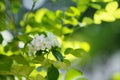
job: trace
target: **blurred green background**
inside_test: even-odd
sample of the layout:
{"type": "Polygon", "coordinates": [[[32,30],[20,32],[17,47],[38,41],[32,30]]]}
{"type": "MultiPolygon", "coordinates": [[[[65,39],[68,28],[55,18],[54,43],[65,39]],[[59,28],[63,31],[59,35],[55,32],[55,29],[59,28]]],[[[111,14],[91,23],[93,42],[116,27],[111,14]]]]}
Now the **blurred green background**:
{"type": "MultiPolygon", "coordinates": [[[[19,76],[24,73],[27,75],[32,72],[32,67],[27,67],[24,69],[29,69],[26,73],[24,71],[16,75],[15,71],[19,71],[18,69],[22,70],[21,69],[21,68],[16,69],[10,72],[9,72],[10,67],[13,63],[12,64],[11,56],[15,55],[19,55],[24,52],[27,53],[27,49],[22,47],[22,49],[18,46],[20,42],[21,41],[26,44],[30,41],[30,39],[27,35],[39,33],[46,31],[49,31],[54,33],[58,38],[60,41],[62,45],[62,54],[67,57],[65,58],[71,61],[71,68],[75,68],[68,71],[65,76],[64,76],[59,80],[115,80],[120,80],[120,45],[120,0],[32,0],[1,0],[0,3],[0,44],[0,80],[18,80],[12,77],[14,76],[11,77],[11,73],[19,78],[19,80],[25,80],[22,78],[20,79],[19,76]],[[75,76],[70,73],[76,73],[76,75],[75,76]],[[82,75],[81,78],[76,78],[81,75],[82,75]],[[76,49],[80,49],[81,50],[76,50],[76,49]],[[12,79],[7,79],[7,78],[11,78],[12,79]]],[[[28,57],[24,56],[18,56],[16,57],[12,57],[13,60],[17,61],[17,65],[22,63],[22,65],[30,63],[28,57]],[[15,58],[21,58],[21,62],[18,60],[15,58]],[[25,61],[28,60],[28,62],[25,61]]],[[[33,80],[44,80],[44,79],[37,77],[39,78],[37,78],[33,80]]],[[[34,75],[37,72],[33,72],[33,77],[34,75]]],[[[64,70],[63,73],[65,74],[64,70]]]]}

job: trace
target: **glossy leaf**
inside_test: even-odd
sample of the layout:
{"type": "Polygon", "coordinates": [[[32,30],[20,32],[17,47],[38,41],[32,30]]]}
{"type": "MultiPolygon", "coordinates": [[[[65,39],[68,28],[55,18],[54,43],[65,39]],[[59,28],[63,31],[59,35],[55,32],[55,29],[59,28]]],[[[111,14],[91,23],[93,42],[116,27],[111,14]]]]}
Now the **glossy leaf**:
{"type": "Polygon", "coordinates": [[[59,51],[55,49],[54,50],[53,48],[52,53],[54,56],[58,61],[62,61],[62,63],[64,59],[60,51],[59,51]]]}
{"type": "Polygon", "coordinates": [[[50,65],[52,66],[48,68],[47,76],[47,80],[57,80],[59,76],[59,72],[57,68],[52,65],[50,65]]]}
{"type": "Polygon", "coordinates": [[[3,39],[2,35],[0,33],[0,45],[2,43],[3,39]]]}

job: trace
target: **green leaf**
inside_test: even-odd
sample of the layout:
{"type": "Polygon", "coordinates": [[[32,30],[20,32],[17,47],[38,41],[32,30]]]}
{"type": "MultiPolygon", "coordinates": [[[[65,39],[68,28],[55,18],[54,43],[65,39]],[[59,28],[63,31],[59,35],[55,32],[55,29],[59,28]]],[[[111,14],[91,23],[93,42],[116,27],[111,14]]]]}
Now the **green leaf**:
{"type": "Polygon", "coordinates": [[[37,56],[41,56],[42,54],[42,50],[38,50],[40,51],[37,51],[35,55],[37,56]]]}
{"type": "Polygon", "coordinates": [[[35,67],[23,66],[13,66],[12,68],[12,72],[15,74],[22,76],[29,76],[29,75],[32,71],[34,68],[35,67]]]}
{"type": "Polygon", "coordinates": [[[9,71],[11,67],[12,63],[12,59],[10,57],[0,54],[0,71],[5,71],[3,70],[8,71],[9,71]]]}
{"type": "Polygon", "coordinates": [[[57,68],[52,65],[50,65],[52,66],[48,68],[47,76],[47,80],[57,80],[59,76],[59,72],[57,68]]]}
{"type": "Polygon", "coordinates": [[[19,40],[24,42],[25,43],[29,42],[32,38],[30,37],[26,34],[21,34],[23,35],[18,35],[17,37],[19,40]]]}
{"type": "Polygon", "coordinates": [[[71,48],[67,48],[64,53],[65,54],[73,53],[74,50],[71,48]]]}
{"type": "Polygon", "coordinates": [[[44,60],[45,59],[43,55],[39,56],[38,56],[33,59],[32,62],[38,64],[38,63],[42,63],[44,60]]]}
{"type": "Polygon", "coordinates": [[[70,7],[66,12],[67,17],[68,16],[72,16],[72,17],[76,16],[80,16],[80,10],[78,8],[74,7],[70,7]]]}
{"type": "Polygon", "coordinates": [[[54,50],[53,48],[52,53],[57,60],[63,62],[64,59],[60,51],[59,51],[55,49],[54,50]]]}
{"type": "Polygon", "coordinates": [[[101,6],[99,4],[91,3],[90,6],[96,9],[101,9],[101,6]]]}
{"type": "Polygon", "coordinates": [[[114,17],[118,19],[120,19],[120,8],[118,8],[113,14],[114,17]]]}
{"type": "Polygon", "coordinates": [[[25,65],[29,65],[28,61],[21,55],[12,55],[11,58],[17,62],[17,63],[25,65]]]}
{"type": "Polygon", "coordinates": [[[5,11],[5,7],[4,3],[0,1],[0,12],[4,12],[5,11]]]}
{"type": "Polygon", "coordinates": [[[84,17],[82,21],[82,22],[84,25],[88,25],[93,23],[93,20],[89,17],[84,17]]]}
{"type": "Polygon", "coordinates": [[[85,78],[78,78],[75,80],[88,80],[85,78]]]}
{"type": "Polygon", "coordinates": [[[114,2],[110,2],[106,5],[105,9],[109,12],[112,12],[113,13],[118,7],[119,6],[117,1],[112,1],[114,2]]]}
{"type": "Polygon", "coordinates": [[[85,55],[86,53],[87,52],[82,49],[75,49],[72,54],[73,55],[77,57],[81,57],[85,55]]]}
{"type": "Polygon", "coordinates": [[[65,79],[66,80],[73,80],[77,77],[82,76],[82,72],[79,71],[75,69],[69,69],[66,74],[65,79]]]}
{"type": "Polygon", "coordinates": [[[22,1],[21,0],[15,1],[17,0],[10,0],[11,7],[11,11],[14,13],[16,13],[20,10],[19,9],[21,6],[22,1]]]}
{"type": "MultiPolygon", "coordinates": [[[[28,77],[30,73],[31,73],[34,68],[35,67],[25,66],[21,66],[15,65],[11,67],[10,71],[1,71],[0,69],[0,75],[12,75],[21,76],[28,77]]],[[[8,67],[9,67],[9,66],[8,65],[8,67]]]]}

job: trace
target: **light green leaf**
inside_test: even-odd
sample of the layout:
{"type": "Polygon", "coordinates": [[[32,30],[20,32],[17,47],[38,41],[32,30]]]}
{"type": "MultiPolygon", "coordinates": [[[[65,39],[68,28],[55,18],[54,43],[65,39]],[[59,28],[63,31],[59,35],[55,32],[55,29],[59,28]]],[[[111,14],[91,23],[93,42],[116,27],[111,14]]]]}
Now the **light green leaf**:
{"type": "Polygon", "coordinates": [[[119,6],[117,1],[112,1],[114,2],[110,2],[106,5],[105,10],[106,10],[110,13],[113,13],[118,7],[119,6]]]}
{"type": "Polygon", "coordinates": [[[35,79],[36,80],[45,80],[45,79],[42,75],[38,74],[35,79]]]}
{"type": "Polygon", "coordinates": [[[79,71],[75,69],[69,69],[66,74],[65,79],[66,80],[74,80],[76,77],[81,76],[82,76],[82,72],[79,71]]]}
{"type": "Polygon", "coordinates": [[[84,25],[88,25],[93,23],[93,20],[89,17],[84,17],[82,21],[82,22],[84,25]]]}
{"type": "Polygon", "coordinates": [[[101,9],[101,6],[98,4],[92,3],[89,5],[93,8],[97,9],[101,9]]]}
{"type": "Polygon", "coordinates": [[[69,16],[80,16],[80,10],[78,8],[74,7],[70,7],[66,12],[66,15],[69,16]]]}
{"type": "Polygon", "coordinates": [[[5,11],[5,7],[4,3],[0,1],[0,12],[4,12],[5,11]]]}
{"type": "Polygon", "coordinates": [[[120,19],[120,8],[116,10],[113,14],[114,17],[118,19],[120,19]]]}
{"type": "Polygon", "coordinates": [[[77,78],[79,79],[75,79],[78,80],[88,80],[85,78],[77,78]]]}

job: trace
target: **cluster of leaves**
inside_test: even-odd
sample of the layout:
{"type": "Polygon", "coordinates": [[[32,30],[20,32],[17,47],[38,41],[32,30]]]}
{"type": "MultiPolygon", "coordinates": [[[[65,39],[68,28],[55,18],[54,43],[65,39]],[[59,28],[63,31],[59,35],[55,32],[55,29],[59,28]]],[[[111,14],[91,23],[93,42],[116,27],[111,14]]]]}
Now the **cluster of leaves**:
{"type": "MultiPolygon", "coordinates": [[[[0,15],[1,13],[0,20],[0,32],[1,30],[0,39],[0,68],[0,79],[5,79],[10,78],[11,80],[14,79],[14,76],[17,76],[17,78],[25,77],[26,79],[37,80],[57,80],[63,78],[66,80],[73,80],[71,79],[78,80],[86,80],[82,75],[84,74],[78,70],[74,69],[70,67],[70,63],[69,59],[66,59],[67,55],[72,54],[73,56],[81,58],[81,57],[85,56],[88,50],[84,49],[79,46],[75,48],[69,46],[65,47],[65,43],[72,37],[70,36],[74,33],[77,28],[81,28],[81,26],[87,25],[95,23],[96,24],[100,23],[99,24],[103,21],[110,22],[120,18],[119,15],[120,11],[118,7],[118,3],[117,1],[109,0],[73,0],[73,1],[76,5],[77,6],[72,6],[65,11],[65,12],[61,10],[57,10],[54,12],[44,8],[39,9],[34,12],[31,11],[26,13],[23,18],[19,23],[20,27],[17,26],[14,16],[19,10],[22,5],[20,0],[18,1],[14,0],[10,0],[6,2],[3,1],[5,0],[1,0],[0,3],[0,15]],[[36,57],[30,57],[26,54],[28,54],[28,49],[27,44],[32,40],[30,36],[28,35],[40,34],[44,32],[49,31],[55,33],[53,34],[57,35],[61,43],[61,49],[56,48],[52,49],[49,55],[46,52],[46,55],[42,54],[42,52],[40,51],[36,52],[36,57]],[[8,44],[4,46],[2,44],[4,40],[4,36],[3,38],[2,33],[3,30],[8,30],[13,36],[12,42],[8,42],[8,44]],[[90,7],[96,11],[97,12],[90,14],[93,15],[92,17],[88,16],[84,16],[89,7],[90,7]],[[21,48],[18,46],[21,41],[25,44],[24,47],[21,48]],[[112,14],[110,9],[112,5],[112,12],[115,12],[113,13],[112,14]],[[103,17],[107,15],[110,14],[110,16],[108,17],[103,17]],[[103,4],[100,3],[103,2],[107,2],[103,4]],[[62,70],[64,70],[67,72],[62,72],[62,70]],[[65,74],[65,77],[61,76],[65,74]],[[6,8],[9,7],[10,9],[6,8]]],[[[79,44],[78,42],[77,45],[79,44]]]]}

